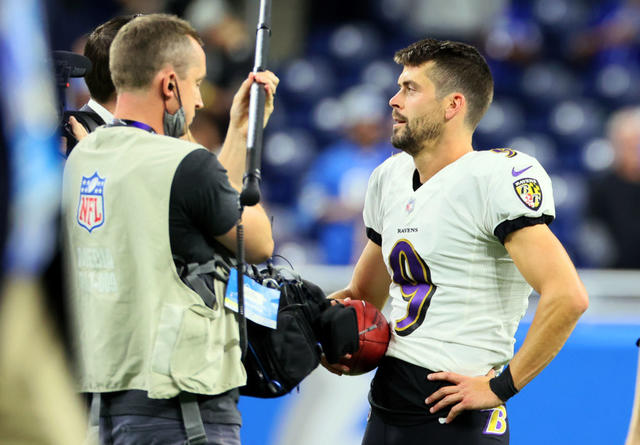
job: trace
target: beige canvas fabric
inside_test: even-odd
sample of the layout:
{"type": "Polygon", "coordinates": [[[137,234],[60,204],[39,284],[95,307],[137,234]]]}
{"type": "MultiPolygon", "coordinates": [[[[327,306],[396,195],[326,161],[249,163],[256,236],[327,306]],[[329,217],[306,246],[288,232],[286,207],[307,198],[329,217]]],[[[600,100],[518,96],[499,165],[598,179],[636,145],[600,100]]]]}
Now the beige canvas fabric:
{"type": "Polygon", "coordinates": [[[179,162],[198,145],[131,127],[98,128],[74,149],[65,166],[63,200],[63,225],[80,362],[81,391],[100,392],[134,389],[147,390],[150,398],[170,398],[183,391],[201,394],[217,394],[245,384],[246,375],[240,359],[239,339],[236,315],[223,307],[224,283],[217,284],[217,303],[213,309],[204,305],[201,298],[181,281],[175,269],[170,248],[168,218],[171,183],[179,162]]]}

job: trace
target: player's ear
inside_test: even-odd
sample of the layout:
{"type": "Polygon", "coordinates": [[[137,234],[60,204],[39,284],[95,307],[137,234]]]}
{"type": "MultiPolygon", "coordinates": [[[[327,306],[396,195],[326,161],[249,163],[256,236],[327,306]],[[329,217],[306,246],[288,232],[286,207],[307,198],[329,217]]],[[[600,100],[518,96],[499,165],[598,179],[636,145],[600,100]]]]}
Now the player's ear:
{"type": "Polygon", "coordinates": [[[445,111],[445,120],[449,120],[462,113],[466,105],[466,98],[462,93],[458,92],[453,92],[445,97],[444,101],[445,111]]]}

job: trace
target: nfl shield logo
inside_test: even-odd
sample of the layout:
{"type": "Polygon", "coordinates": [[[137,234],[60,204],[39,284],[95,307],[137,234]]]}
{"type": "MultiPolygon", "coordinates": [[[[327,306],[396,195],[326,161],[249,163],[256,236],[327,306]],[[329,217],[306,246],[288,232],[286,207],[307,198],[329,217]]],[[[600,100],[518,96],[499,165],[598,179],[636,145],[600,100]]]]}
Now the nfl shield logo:
{"type": "Polygon", "coordinates": [[[407,202],[405,206],[405,210],[407,213],[411,213],[414,210],[415,206],[415,200],[414,198],[410,198],[408,202],[407,202]]]}
{"type": "Polygon", "coordinates": [[[104,224],[104,187],[105,179],[99,177],[96,171],[91,177],[82,177],[77,217],[78,224],[90,232],[94,229],[104,224]]]}
{"type": "Polygon", "coordinates": [[[521,201],[529,208],[536,211],[540,206],[542,202],[542,192],[541,187],[537,180],[533,178],[524,178],[515,182],[513,185],[516,192],[521,201]]]}

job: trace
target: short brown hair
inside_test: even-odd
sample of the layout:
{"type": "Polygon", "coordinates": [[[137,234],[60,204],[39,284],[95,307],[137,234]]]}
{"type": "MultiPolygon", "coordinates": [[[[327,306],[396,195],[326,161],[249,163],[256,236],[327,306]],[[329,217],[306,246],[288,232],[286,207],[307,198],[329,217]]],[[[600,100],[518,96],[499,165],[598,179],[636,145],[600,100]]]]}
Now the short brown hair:
{"type": "Polygon", "coordinates": [[[199,35],[189,23],[175,16],[166,14],[150,14],[138,17],[131,21],[119,31],[111,46],[110,55],[110,67],[112,80],[117,90],[133,90],[143,88],[149,85],[158,71],[168,64],[172,66],[180,77],[185,76],[187,70],[193,62],[190,37],[194,38],[201,46],[203,44],[199,35]]]}
{"type": "Polygon", "coordinates": [[[429,76],[436,88],[436,95],[441,98],[448,94],[457,91],[461,92],[467,100],[468,110],[466,118],[471,127],[475,128],[487,110],[493,98],[493,79],[489,68],[485,60],[473,46],[461,42],[447,41],[442,41],[434,39],[425,39],[414,43],[396,52],[394,58],[395,62],[401,65],[414,67],[430,61],[435,63],[434,67],[429,76]]]}
{"type": "Polygon", "coordinates": [[[115,17],[97,27],[88,37],[84,49],[84,55],[92,62],[92,69],[84,78],[90,93],[91,97],[100,103],[107,103],[115,93],[115,87],[112,81],[109,66],[109,59],[110,47],[117,33],[121,28],[136,16],[133,15],[115,17]]]}

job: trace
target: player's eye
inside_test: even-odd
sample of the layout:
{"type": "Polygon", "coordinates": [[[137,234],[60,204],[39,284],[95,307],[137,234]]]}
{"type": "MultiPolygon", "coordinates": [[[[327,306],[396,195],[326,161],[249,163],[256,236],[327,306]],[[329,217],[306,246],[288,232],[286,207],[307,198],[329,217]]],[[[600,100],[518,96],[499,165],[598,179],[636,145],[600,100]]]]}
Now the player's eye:
{"type": "Polygon", "coordinates": [[[407,83],[403,85],[402,85],[400,89],[401,91],[406,92],[415,92],[416,90],[415,86],[411,84],[407,83]]]}

